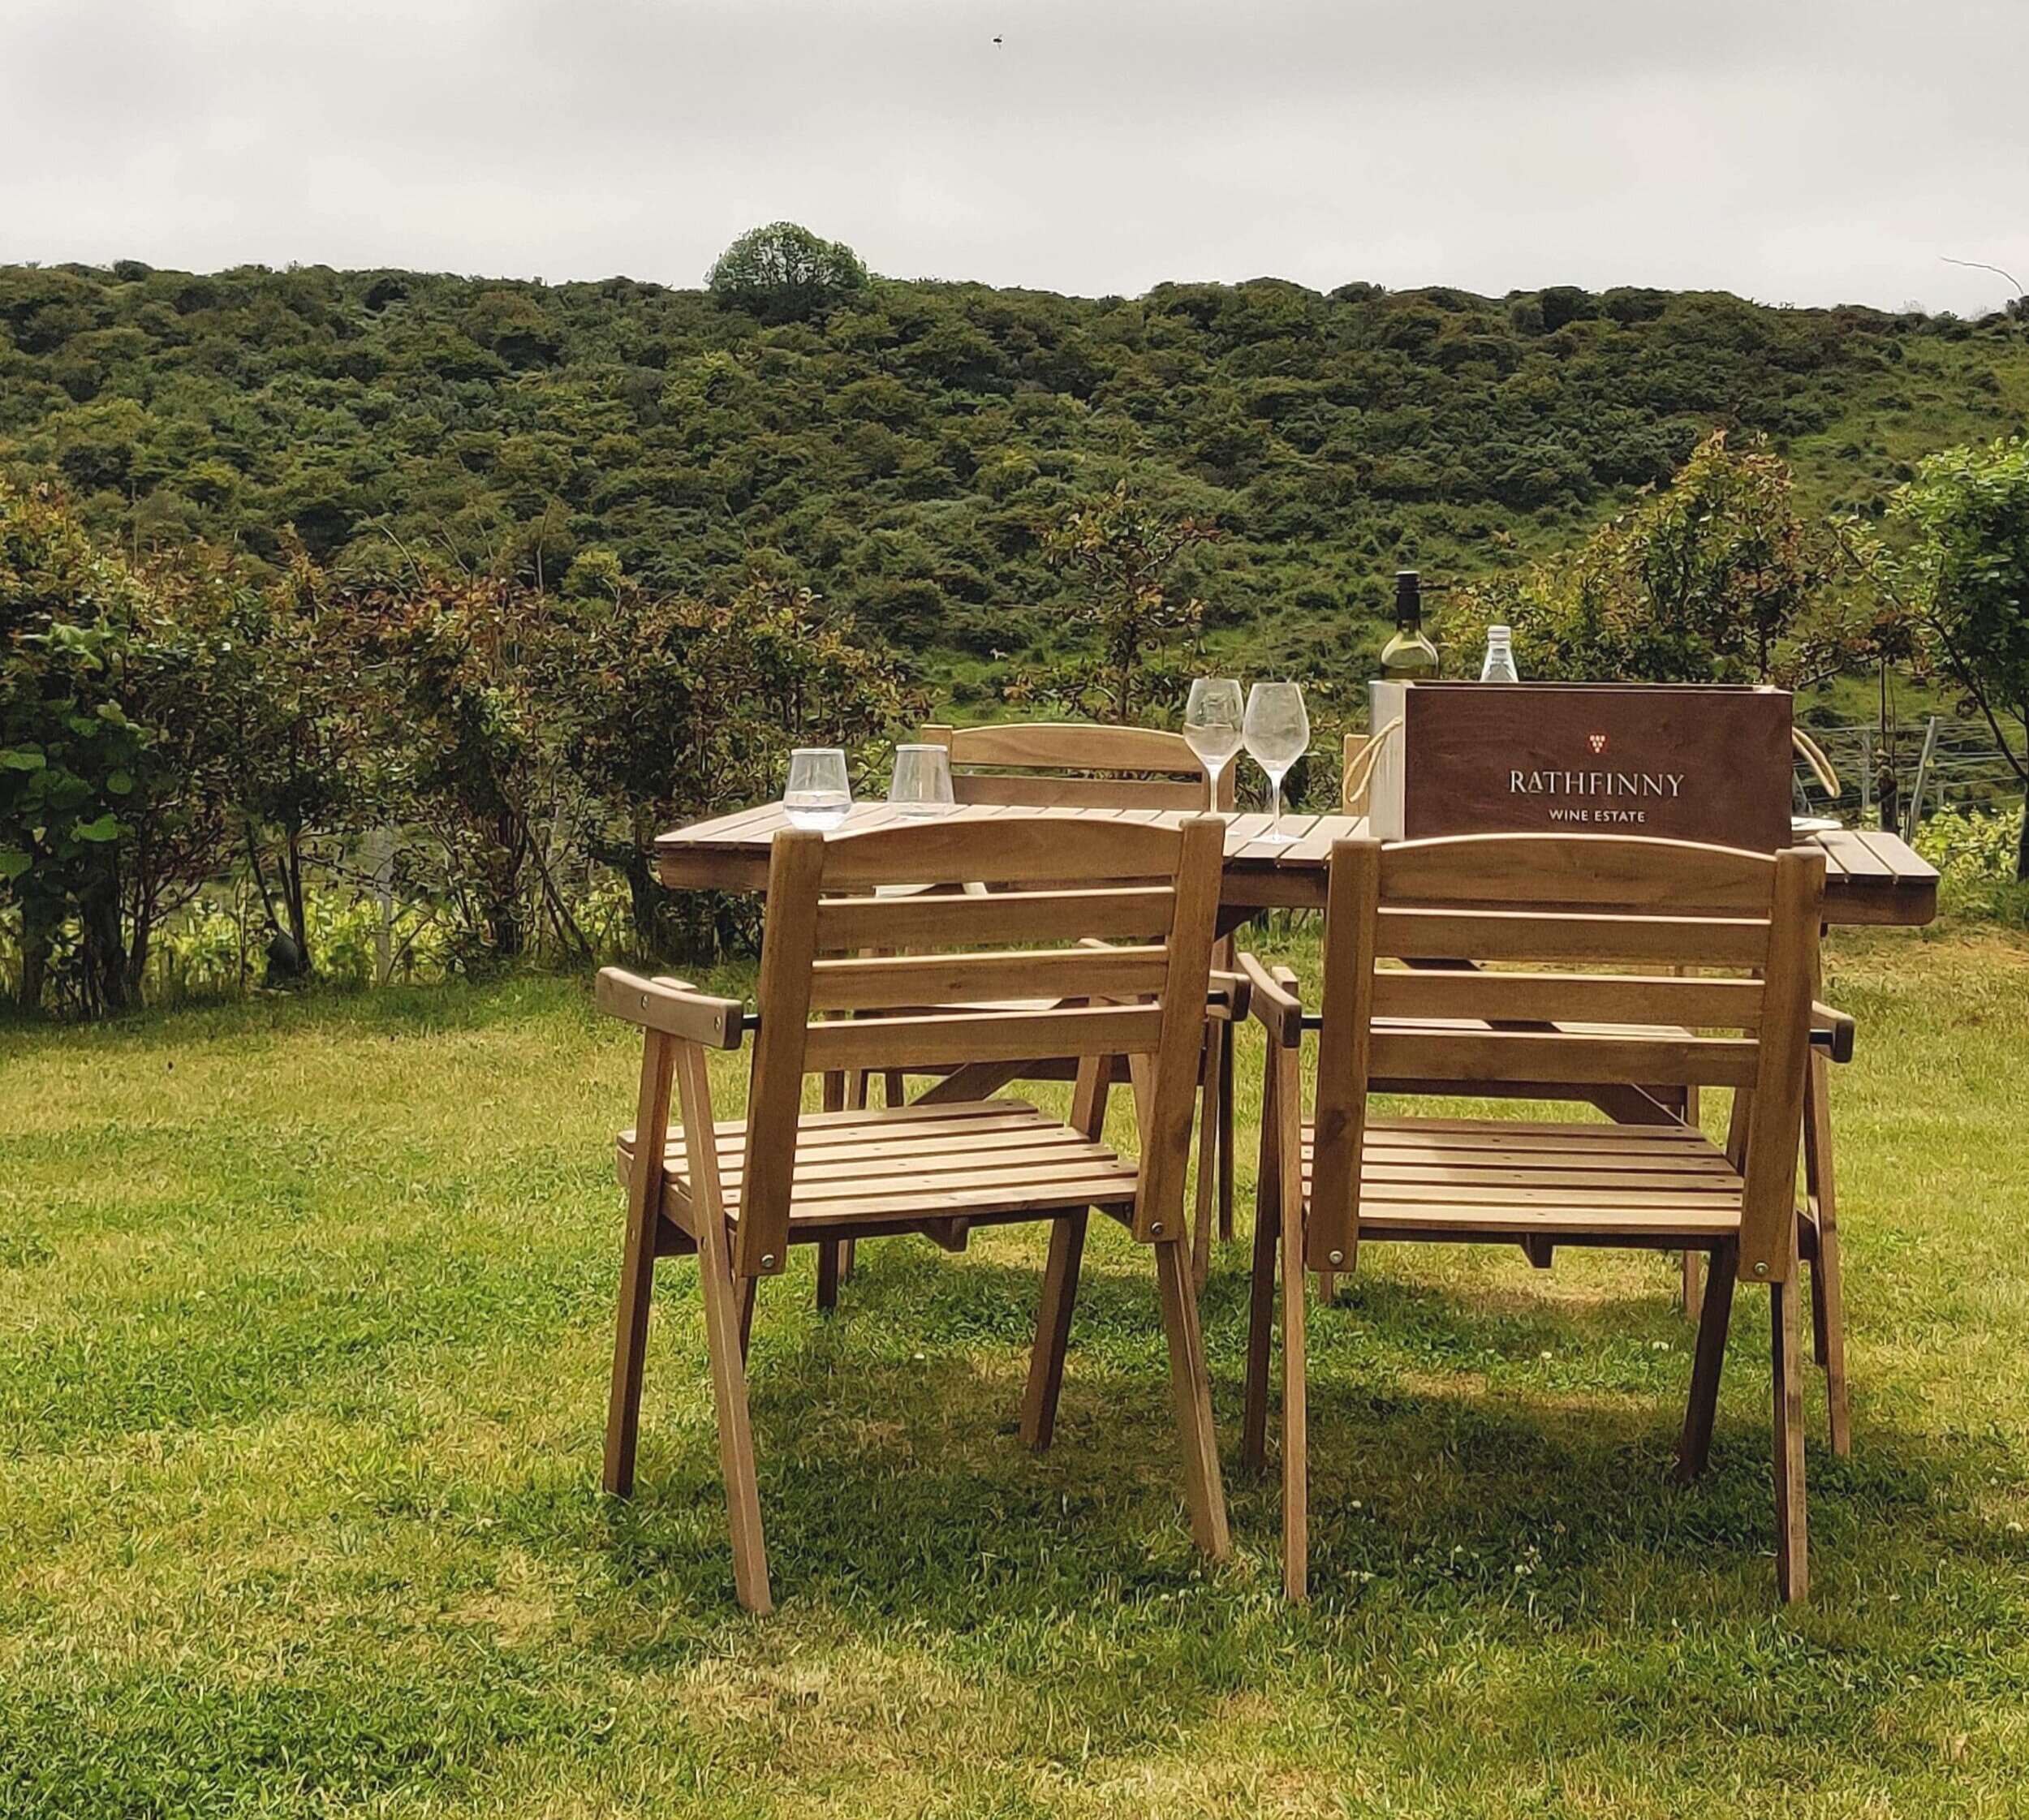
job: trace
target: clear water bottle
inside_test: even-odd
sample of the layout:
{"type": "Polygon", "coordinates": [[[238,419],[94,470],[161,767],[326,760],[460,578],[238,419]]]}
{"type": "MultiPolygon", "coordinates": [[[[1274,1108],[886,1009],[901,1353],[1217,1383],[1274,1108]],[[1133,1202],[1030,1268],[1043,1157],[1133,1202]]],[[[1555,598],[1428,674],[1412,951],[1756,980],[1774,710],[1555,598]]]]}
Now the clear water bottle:
{"type": "Polygon", "coordinates": [[[1512,652],[1510,629],[1506,626],[1494,626],[1488,628],[1486,654],[1480,677],[1482,682],[1517,682],[1519,677],[1512,652]]]}

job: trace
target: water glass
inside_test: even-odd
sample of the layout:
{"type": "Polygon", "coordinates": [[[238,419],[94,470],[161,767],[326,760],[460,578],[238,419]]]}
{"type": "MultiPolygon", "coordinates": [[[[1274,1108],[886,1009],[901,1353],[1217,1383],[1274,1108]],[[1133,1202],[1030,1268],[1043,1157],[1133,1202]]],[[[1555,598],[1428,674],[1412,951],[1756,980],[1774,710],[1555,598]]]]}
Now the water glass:
{"type": "Polygon", "coordinates": [[[938,744],[905,743],[896,746],[889,802],[902,813],[912,817],[934,815],[950,808],[954,802],[948,748],[938,744]]]}
{"type": "Polygon", "coordinates": [[[1243,736],[1244,710],[1241,686],[1235,678],[1197,678],[1191,684],[1184,717],[1184,738],[1206,771],[1208,781],[1209,807],[1216,811],[1219,801],[1219,781],[1225,767],[1239,751],[1243,736]]]}
{"type": "Polygon", "coordinates": [[[851,792],[845,751],[836,748],[799,748],[791,752],[783,802],[789,822],[796,828],[825,830],[836,828],[843,822],[851,806],[851,792]]]}
{"type": "Polygon", "coordinates": [[[1268,776],[1270,786],[1270,829],[1260,837],[1271,843],[1293,841],[1296,837],[1282,833],[1277,824],[1282,814],[1281,783],[1289,770],[1306,754],[1309,741],[1309,725],[1300,686],[1292,682],[1256,683],[1249,692],[1243,722],[1243,739],[1246,750],[1268,776]]]}

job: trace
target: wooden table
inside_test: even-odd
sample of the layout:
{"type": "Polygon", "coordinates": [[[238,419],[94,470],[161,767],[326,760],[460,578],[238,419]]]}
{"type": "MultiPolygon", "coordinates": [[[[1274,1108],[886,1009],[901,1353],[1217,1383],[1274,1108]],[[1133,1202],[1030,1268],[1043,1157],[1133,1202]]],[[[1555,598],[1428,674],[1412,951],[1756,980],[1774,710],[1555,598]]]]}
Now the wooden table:
{"type": "MultiPolygon", "coordinates": [[[[1280,844],[1263,841],[1271,820],[1263,813],[1235,815],[1227,833],[1221,923],[1230,928],[1264,908],[1322,909],[1325,899],[1327,863],[1333,842],[1366,832],[1364,817],[1290,814],[1282,818],[1282,831],[1296,838],[1280,844]]],[[[1936,910],[1938,874],[1902,841],[1891,834],[1850,828],[1799,835],[1799,844],[1820,847],[1826,857],[1825,921],[1829,924],[1919,927],[1933,920],[1936,910]]],[[[666,887],[758,893],[765,888],[771,837],[788,823],[780,802],[772,802],[664,833],[656,842],[657,876],[666,887]]],[[[967,820],[1034,814],[1146,822],[1174,822],[1183,811],[1070,808],[1040,811],[979,805],[948,812],[967,820]]],[[[893,825],[906,819],[883,803],[855,806],[844,825],[848,831],[893,825]]]]}

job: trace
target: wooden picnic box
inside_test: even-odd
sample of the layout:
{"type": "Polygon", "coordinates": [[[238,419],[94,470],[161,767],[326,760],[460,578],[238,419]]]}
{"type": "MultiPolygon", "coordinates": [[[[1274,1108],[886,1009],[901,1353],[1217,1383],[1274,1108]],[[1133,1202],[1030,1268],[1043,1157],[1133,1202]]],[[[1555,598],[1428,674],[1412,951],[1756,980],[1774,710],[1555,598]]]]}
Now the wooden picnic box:
{"type": "Polygon", "coordinates": [[[1385,742],[1375,763],[1369,801],[1373,832],[1384,840],[1508,832],[1629,833],[1773,851],[1790,845],[1793,781],[1790,694],[1769,686],[1377,682],[1372,685],[1372,726],[1385,742]]]}

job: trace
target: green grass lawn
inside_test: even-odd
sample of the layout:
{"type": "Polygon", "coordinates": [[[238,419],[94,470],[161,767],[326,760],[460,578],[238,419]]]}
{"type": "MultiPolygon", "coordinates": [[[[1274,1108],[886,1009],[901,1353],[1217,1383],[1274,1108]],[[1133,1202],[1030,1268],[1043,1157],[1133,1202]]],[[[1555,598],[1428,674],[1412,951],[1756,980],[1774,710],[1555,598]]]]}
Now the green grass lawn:
{"type": "Polygon", "coordinates": [[[596,1489],[621,1214],[608,1144],[631,1107],[635,1046],[595,1020],[581,985],[545,979],[157,1015],[117,1029],[0,1033],[0,1814],[892,1815],[2006,1814],[2029,1803],[2029,949],[1986,937],[1880,936],[1836,944],[1832,993],[1860,1018],[1859,1057],[1837,1077],[1856,1438],[1850,1462],[1821,1448],[1822,1381],[1811,1379],[1812,1603],[1779,1610],[1772,1559],[1764,1297],[1743,1293],[1710,1476],[1687,1491],[1669,1478],[1690,1352],[1664,1260],[1575,1257],[1544,1276],[1510,1252],[1380,1251],[1313,1325],[1314,1603],[1293,1610],[1277,1594],[1277,1500],[1237,1467],[1245,1246],[1219,1256],[1204,1303],[1238,1555],[1208,1569],[1187,1543],[1148,1259],[1096,1228],[1054,1451],[1031,1457],[1013,1433],[1041,1256],[1038,1237],[988,1234],[961,1259],[904,1240],[868,1245],[838,1319],[812,1314],[809,1259],[764,1291],[754,1351],[755,1411],[778,1612],[756,1622],[734,1606],[693,1272],[666,1263],[653,1334],[639,1499],[623,1508],[596,1489]]]}

